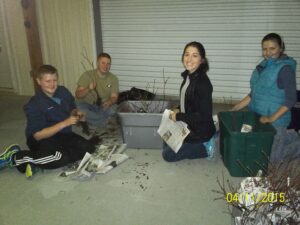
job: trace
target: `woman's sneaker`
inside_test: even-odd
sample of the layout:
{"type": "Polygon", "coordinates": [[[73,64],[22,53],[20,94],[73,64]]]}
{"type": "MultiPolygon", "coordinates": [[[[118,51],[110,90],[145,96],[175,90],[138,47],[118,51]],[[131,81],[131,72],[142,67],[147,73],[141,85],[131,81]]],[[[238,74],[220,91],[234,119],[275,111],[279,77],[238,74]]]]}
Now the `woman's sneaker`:
{"type": "Polygon", "coordinates": [[[5,149],[5,150],[0,156],[0,169],[4,168],[8,166],[13,166],[13,162],[12,159],[15,154],[19,151],[21,150],[18,144],[13,144],[11,145],[5,149]]]}
{"type": "Polygon", "coordinates": [[[207,142],[203,143],[207,151],[207,155],[209,156],[205,157],[209,160],[213,160],[215,157],[215,143],[216,135],[212,136],[210,140],[207,142]]]}

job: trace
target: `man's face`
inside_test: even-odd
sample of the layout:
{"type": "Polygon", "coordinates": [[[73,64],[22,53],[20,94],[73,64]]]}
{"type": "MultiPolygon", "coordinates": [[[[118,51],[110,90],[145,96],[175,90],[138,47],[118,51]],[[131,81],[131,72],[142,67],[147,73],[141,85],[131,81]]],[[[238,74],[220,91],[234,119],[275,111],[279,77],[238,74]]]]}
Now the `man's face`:
{"type": "Polygon", "coordinates": [[[109,72],[111,65],[111,61],[110,59],[105,57],[101,57],[101,59],[100,57],[97,63],[97,67],[100,72],[103,73],[109,72]]]}
{"type": "Polygon", "coordinates": [[[58,83],[58,79],[57,74],[52,74],[48,73],[50,74],[45,74],[43,75],[39,78],[37,78],[37,81],[41,89],[44,93],[50,97],[52,97],[54,94],[57,88],[58,83]]]}

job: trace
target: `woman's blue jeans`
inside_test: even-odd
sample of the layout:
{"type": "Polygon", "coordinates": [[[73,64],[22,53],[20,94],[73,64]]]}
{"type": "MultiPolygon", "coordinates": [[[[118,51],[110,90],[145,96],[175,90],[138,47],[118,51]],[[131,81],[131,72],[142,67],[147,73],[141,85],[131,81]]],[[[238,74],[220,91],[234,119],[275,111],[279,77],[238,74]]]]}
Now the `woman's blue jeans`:
{"type": "Polygon", "coordinates": [[[184,159],[188,159],[205,158],[208,156],[207,153],[206,149],[202,142],[192,143],[183,143],[181,147],[177,153],[175,153],[164,141],[163,145],[163,149],[162,154],[164,160],[169,162],[173,162],[178,161],[184,159]]]}

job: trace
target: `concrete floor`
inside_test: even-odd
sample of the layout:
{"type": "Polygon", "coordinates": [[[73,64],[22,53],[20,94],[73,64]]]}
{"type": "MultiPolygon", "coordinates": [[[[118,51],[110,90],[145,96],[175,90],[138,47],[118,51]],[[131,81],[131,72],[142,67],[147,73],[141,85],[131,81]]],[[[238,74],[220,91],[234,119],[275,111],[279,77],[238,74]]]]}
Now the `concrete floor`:
{"type": "MultiPolygon", "coordinates": [[[[229,175],[219,156],[212,162],[205,159],[185,160],[175,163],[163,162],[160,150],[127,149],[126,152],[131,158],[107,174],[103,175],[95,175],[91,180],[83,181],[64,179],[58,176],[62,169],[44,171],[36,174],[33,179],[28,180],[15,169],[5,169],[0,171],[0,198],[2,206],[0,212],[0,225],[75,225],[79,224],[88,225],[94,224],[107,225],[224,225],[231,224],[231,217],[226,213],[227,207],[223,200],[213,201],[218,195],[211,191],[218,189],[217,178],[222,179],[222,174],[234,184],[238,184],[242,178],[234,178],[229,175]]],[[[18,143],[23,149],[27,149],[24,132],[26,122],[22,107],[28,101],[28,97],[0,93],[0,153],[7,146],[13,143],[18,143]]],[[[219,105],[214,108],[215,112],[225,109],[226,105],[219,105]]]]}

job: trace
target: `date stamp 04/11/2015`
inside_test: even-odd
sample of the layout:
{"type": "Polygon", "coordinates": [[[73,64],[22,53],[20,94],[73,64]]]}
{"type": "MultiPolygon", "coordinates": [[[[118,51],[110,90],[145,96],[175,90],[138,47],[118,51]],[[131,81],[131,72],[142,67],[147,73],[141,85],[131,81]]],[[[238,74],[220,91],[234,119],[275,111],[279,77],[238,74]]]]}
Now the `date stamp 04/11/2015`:
{"type": "Polygon", "coordinates": [[[226,202],[230,203],[235,202],[240,202],[240,200],[248,202],[248,201],[252,201],[254,203],[272,203],[279,202],[283,203],[285,200],[285,193],[279,192],[281,193],[273,192],[266,192],[256,193],[258,194],[244,192],[240,193],[235,193],[227,192],[225,198],[226,202]]]}

